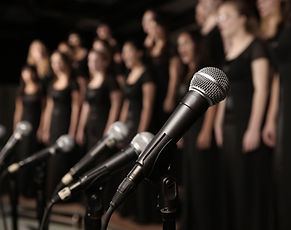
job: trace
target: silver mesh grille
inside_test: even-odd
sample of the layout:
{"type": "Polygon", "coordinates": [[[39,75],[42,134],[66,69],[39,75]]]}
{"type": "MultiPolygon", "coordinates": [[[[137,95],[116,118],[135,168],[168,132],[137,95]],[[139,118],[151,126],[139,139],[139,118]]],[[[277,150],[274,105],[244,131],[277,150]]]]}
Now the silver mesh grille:
{"type": "Polygon", "coordinates": [[[32,130],[32,125],[27,121],[22,121],[17,124],[16,132],[20,134],[22,137],[22,135],[25,136],[29,135],[29,134],[32,130]]]}
{"type": "Polygon", "coordinates": [[[123,123],[118,121],[116,122],[114,122],[110,127],[107,135],[112,138],[116,140],[117,141],[122,141],[126,139],[128,135],[129,129],[128,131],[128,127],[123,123]]]}
{"type": "Polygon", "coordinates": [[[131,144],[140,154],[143,151],[153,138],[154,136],[152,133],[148,132],[141,132],[135,136],[131,142],[131,144]]]}
{"type": "Polygon", "coordinates": [[[230,87],[229,79],[228,78],[224,72],[217,68],[213,67],[205,67],[194,74],[190,84],[189,90],[194,90],[198,91],[203,94],[209,102],[210,106],[218,103],[224,99],[227,95],[229,91],[230,87]]]}
{"type": "Polygon", "coordinates": [[[61,136],[57,139],[56,144],[59,149],[64,152],[69,152],[73,149],[74,145],[74,140],[68,135],[63,135],[61,136]]]}

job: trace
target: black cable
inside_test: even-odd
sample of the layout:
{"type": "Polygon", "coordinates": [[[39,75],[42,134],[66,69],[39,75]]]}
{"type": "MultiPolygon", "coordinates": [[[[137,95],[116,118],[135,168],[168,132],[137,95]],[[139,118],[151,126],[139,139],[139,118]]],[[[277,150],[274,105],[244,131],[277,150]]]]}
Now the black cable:
{"type": "Polygon", "coordinates": [[[40,230],[45,230],[50,216],[51,210],[54,204],[55,203],[51,201],[47,207],[46,208],[43,216],[42,219],[40,227],[40,230]]]}
{"type": "Polygon", "coordinates": [[[108,225],[111,217],[114,211],[114,208],[110,205],[107,211],[103,221],[102,224],[101,230],[107,230],[108,225]]]}

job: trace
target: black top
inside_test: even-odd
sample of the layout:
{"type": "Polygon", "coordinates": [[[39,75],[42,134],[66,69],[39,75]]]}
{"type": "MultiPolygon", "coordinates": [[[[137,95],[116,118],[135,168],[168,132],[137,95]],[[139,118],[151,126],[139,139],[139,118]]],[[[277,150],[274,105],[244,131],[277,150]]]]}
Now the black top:
{"type": "Polygon", "coordinates": [[[99,88],[91,88],[87,87],[86,94],[86,99],[85,99],[88,103],[90,108],[86,125],[86,132],[87,148],[89,149],[100,140],[103,134],[105,128],[109,113],[111,105],[110,94],[111,91],[118,90],[119,88],[118,84],[114,78],[111,75],[106,77],[102,84],[99,88]]]}
{"type": "Polygon", "coordinates": [[[251,64],[255,59],[264,58],[268,58],[267,50],[262,41],[258,39],[254,39],[246,49],[239,55],[235,58],[231,60],[226,60],[223,68],[227,76],[229,77],[231,85],[231,89],[226,101],[226,107],[225,120],[235,122],[242,122],[242,118],[244,122],[248,122],[252,104],[253,94],[254,89],[253,85],[252,76],[251,64]]]}
{"type": "Polygon", "coordinates": [[[126,120],[126,124],[127,123],[130,130],[131,136],[136,134],[140,120],[140,117],[143,104],[143,95],[142,88],[143,84],[150,82],[153,82],[152,76],[148,70],[145,70],[139,78],[134,84],[130,84],[126,83],[124,90],[124,97],[129,100],[129,104],[128,113],[126,120]]]}

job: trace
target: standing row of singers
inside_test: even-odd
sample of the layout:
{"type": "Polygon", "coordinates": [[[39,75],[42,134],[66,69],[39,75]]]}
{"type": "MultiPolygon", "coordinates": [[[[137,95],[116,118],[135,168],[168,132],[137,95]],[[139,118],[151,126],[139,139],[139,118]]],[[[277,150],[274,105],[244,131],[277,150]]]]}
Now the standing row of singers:
{"type": "MultiPolygon", "coordinates": [[[[242,1],[199,0],[195,8],[195,18],[199,29],[180,32],[176,40],[176,50],[171,47],[164,19],[157,11],[147,10],[143,15],[142,26],[146,35],[143,43],[130,38],[120,49],[117,41],[106,24],[100,25],[96,31],[98,36],[93,42],[90,51],[83,47],[80,36],[76,33],[71,33],[66,42],[61,42],[56,50],[50,55],[41,40],[33,41],[29,49],[27,64],[22,68],[19,95],[16,102],[15,124],[21,120],[27,120],[33,124],[34,131],[28,140],[22,143],[21,154],[29,154],[35,151],[37,142],[52,144],[61,135],[66,133],[72,136],[80,146],[85,146],[86,152],[105,135],[110,125],[117,120],[125,122],[130,131],[128,143],[135,134],[144,131],[157,132],[164,123],[179,101],[188,90],[189,82],[196,71],[206,66],[215,66],[223,69],[231,81],[231,91],[225,101],[208,109],[204,116],[195,123],[178,143],[182,154],[178,155],[182,163],[179,169],[182,179],[181,202],[181,229],[249,229],[290,229],[291,220],[288,216],[291,210],[291,176],[287,130],[290,126],[289,90],[290,84],[288,76],[290,68],[290,3],[277,0],[257,0],[255,7],[242,1]]],[[[154,194],[146,183],[140,187],[129,206],[120,211],[122,215],[132,216],[136,221],[146,223],[157,221],[154,194]]],[[[70,155],[55,155],[47,163],[46,193],[50,196],[60,179],[74,163],[70,155]]]]}

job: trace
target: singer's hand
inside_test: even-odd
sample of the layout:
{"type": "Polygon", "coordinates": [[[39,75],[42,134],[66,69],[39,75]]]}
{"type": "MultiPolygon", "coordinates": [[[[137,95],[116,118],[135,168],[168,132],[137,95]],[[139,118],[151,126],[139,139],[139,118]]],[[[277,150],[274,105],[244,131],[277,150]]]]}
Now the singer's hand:
{"type": "Polygon", "coordinates": [[[275,121],[267,121],[263,129],[262,134],[262,138],[265,144],[270,147],[274,147],[276,143],[276,125],[275,121]]]}
{"type": "Polygon", "coordinates": [[[163,104],[163,110],[168,113],[172,112],[174,110],[175,106],[174,100],[170,99],[172,98],[166,97],[163,104]]]}
{"type": "Polygon", "coordinates": [[[39,142],[42,142],[43,140],[43,132],[42,128],[39,127],[36,134],[36,137],[39,142]]]}
{"type": "Polygon", "coordinates": [[[202,150],[206,150],[210,148],[211,147],[212,137],[212,133],[208,131],[205,131],[201,130],[197,138],[196,143],[198,149],[202,150]]]}
{"type": "Polygon", "coordinates": [[[81,146],[84,145],[85,141],[84,132],[78,131],[76,135],[76,143],[81,146]]]}
{"type": "Polygon", "coordinates": [[[251,152],[257,150],[260,144],[260,142],[261,135],[260,134],[260,130],[255,130],[247,129],[245,133],[244,132],[242,147],[242,151],[245,153],[251,152]]]}
{"type": "Polygon", "coordinates": [[[43,132],[42,138],[42,142],[45,144],[48,144],[49,142],[50,136],[49,131],[44,131],[46,132],[43,132]]]}

